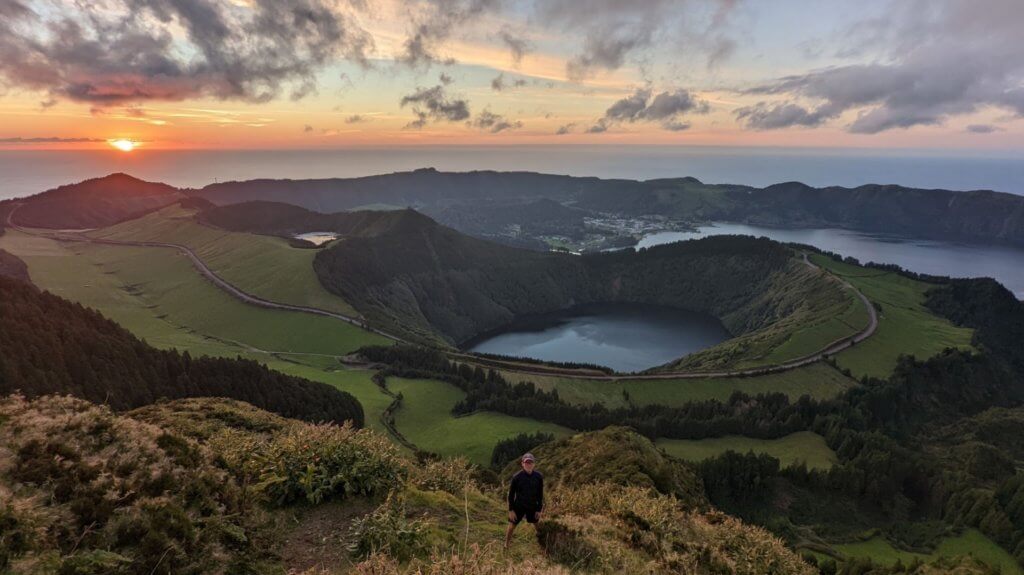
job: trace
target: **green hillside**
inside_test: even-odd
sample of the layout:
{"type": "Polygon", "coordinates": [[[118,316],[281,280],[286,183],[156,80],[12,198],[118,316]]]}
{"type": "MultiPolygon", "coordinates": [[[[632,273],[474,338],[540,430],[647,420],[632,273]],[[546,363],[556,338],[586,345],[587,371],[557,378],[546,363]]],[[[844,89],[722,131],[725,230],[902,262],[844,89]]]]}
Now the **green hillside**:
{"type": "Polygon", "coordinates": [[[312,307],[349,315],[357,315],[356,311],[342,299],[325,291],[315,274],[312,265],[316,250],[292,247],[286,239],[270,236],[224,231],[200,224],[195,219],[196,211],[175,205],[137,219],[90,233],[91,237],[125,241],[163,242],[184,245],[192,249],[213,271],[233,285],[248,293],[272,301],[312,307]]]}
{"type": "Polygon", "coordinates": [[[949,320],[938,316],[924,306],[926,292],[934,286],[890,272],[842,263],[820,255],[813,255],[811,260],[845,279],[865,294],[878,308],[879,324],[876,332],[872,337],[837,355],[836,360],[840,367],[850,369],[856,377],[869,376],[884,378],[890,374],[899,355],[913,355],[920,359],[931,357],[948,347],[970,349],[973,330],[954,326],[949,320]]]}
{"type": "Polygon", "coordinates": [[[96,307],[138,335],[161,347],[179,347],[212,353],[234,353],[229,346],[247,348],[254,352],[304,355],[341,356],[368,343],[388,341],[342,321],[291,311],[262,309],[239,301],[203,279],[188,260],[172,249],[132,247],[57,242],[10,231],[0,241],[8,250],[22,258],[28,265],[33,282],[64,297],[96,307]]]}

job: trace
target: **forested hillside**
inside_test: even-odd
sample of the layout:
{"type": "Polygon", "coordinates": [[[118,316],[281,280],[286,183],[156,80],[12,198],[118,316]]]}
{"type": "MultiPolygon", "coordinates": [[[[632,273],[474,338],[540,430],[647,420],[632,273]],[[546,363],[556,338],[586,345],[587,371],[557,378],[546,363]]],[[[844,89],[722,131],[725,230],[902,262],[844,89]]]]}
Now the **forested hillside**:
{"type": "Polygon", "coordinates": [[[18,257],[4,250],[0,249],[0,276],[8,277],[27,282],[30,280],[26,264],[18,257]]]}
{"type": "Polygon", "coordinates": [[[163,399],[206,396],[238,398],[278,414],[310,421],[352,421],[359,427],[365,422],[362,407],[351,395],[323,384],[275,372],[251,360],[215,358],[193,358],[187,353],[153,348],[99,313],[37,289],[20,281],[0,277],[0,395],[18,391],[30,398],[51,394],[69,394],[118,409],[131,409],[163,399]]]}

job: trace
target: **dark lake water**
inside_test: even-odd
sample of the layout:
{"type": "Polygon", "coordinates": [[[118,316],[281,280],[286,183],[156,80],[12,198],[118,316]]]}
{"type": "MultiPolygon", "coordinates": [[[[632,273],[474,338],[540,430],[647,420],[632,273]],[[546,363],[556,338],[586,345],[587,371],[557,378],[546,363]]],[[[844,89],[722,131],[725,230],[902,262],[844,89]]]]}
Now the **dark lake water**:
{"type": "Polygon", "coordinates": [[[601,304],[576,307],[555,313],[523,319],[469,343],[465,348],[469,351],[564,362],[590,363],[609,367],[620,372],[641,371],[712,346],[729,338],[729,334],[717,319],[709,315],[663,307],[637,304],[601,304]]]}
{"type": "Polygon", "coordinates": [[[735,234],[765,236],[777,241],[804,243],[847,256],[852,256],[863,262],[891,263],[918,273],[956,277],[993,277],[1016,294],[1019,299],[1024,299],[1024,249],[1006,246],[980,245],[928,240],[910,239],[838,229],[780,229],[730,223],[717,223],[700,228],[697,232],[660,232],[646,235],[638,244],[638,248],[714,235],[735,234]]]}

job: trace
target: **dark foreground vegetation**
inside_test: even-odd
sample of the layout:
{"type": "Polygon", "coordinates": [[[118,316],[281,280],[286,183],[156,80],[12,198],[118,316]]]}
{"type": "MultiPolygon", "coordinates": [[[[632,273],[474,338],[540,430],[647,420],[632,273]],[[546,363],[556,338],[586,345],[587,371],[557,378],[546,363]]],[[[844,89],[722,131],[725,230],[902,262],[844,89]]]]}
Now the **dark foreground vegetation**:
{"type": "Polygon", "coordinates": [[[239,399],[278,414],[308,421],[354,422],[356,426],[363,426],[364,418],[362,407],[354,397],[324,384],[275,372],[252,360],[215,358],[193,358],[187,353],[153,348],[99,313],[38,289],[21,281],[0,277],[0,396],[17,391],[30,398],[51,394],[69,394],[120,410],[136,408],[163,399],[207,396],[239,399]]]}

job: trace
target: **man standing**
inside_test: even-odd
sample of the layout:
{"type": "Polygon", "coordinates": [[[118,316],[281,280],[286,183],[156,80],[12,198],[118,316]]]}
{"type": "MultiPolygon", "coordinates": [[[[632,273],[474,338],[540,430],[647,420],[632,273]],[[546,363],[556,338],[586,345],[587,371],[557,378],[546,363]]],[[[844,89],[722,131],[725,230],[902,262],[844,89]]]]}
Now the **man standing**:
{"type": "Polygon", "coordinates": [[[543,494],[543,476],[538,472],[534,470],[535,458],[531,453],[527,453],[522,456],[521,461],[522,470],[518,471],[512,478],[508,495],[508,516],[509,524],[506,531],[505,548],[510,545],[513,533],[517,525],[525,518],[528,523],[535,524],[540,520],[544,505],[543,494]]]}

